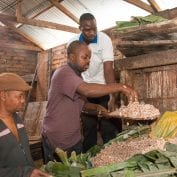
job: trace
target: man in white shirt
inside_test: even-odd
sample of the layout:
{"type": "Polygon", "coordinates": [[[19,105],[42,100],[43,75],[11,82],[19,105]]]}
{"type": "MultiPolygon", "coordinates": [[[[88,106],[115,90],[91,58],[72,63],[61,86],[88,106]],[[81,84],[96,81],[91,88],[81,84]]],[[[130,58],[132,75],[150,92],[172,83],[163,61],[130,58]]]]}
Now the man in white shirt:
{"type": "MultiPolygon", "coordinates": [[[[73,38],[69,43],[75,40],[79,40],[80,42],[84,42],[88,45],[92,52],[91,56],[90,65],[86,71],[82,73],[83,80],[88,83],[94,83],[105,84],[114,83],[115,81],[114,71],[113,66],[114,58],[112,42],[111,40],[105,33],[97,31],[97,26],[95,17],[91,13],[86,13],[81,15],[79,23],[80,23],[80,27],[81,33],[73,38]]],[[[99,127],[104,144],[105,143],[116,136],[116,128],[115,124],[113,120],[103,119],[103,118],[98,122],[98,117],[91,115],[83,115],[82,119],[83,123],[83,127],[84,143],[83,141],[84,153],[90,148],[96,144],[97,144],[97,126],[99,122],[99,127]]],[[[96,98],[88,98],[88,101],[92,103],[99,104],[105,107],[110,111],[113,111],[115,108],[115,99],[114,95],[107,95],[107,96],[96,98]]]]}

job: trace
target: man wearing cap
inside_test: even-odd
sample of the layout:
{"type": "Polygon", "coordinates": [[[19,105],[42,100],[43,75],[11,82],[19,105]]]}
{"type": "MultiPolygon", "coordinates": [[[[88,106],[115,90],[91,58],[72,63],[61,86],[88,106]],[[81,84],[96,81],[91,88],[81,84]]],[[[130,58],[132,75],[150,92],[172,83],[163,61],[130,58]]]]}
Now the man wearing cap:
{"type": "Polygon", "coordinates": [[[19,76],[15,74],[11,73],[2,73],[0,76],[0,176],[3,177],[49,177],[49,175],[43,172],[38,169],[34,168],[34,163],[31,156],[29,146],[28,139],[25,130],[23,122],[19,116],[15,113],[23,109],[25,102],[25,92],[32,88],[19,76]]]}

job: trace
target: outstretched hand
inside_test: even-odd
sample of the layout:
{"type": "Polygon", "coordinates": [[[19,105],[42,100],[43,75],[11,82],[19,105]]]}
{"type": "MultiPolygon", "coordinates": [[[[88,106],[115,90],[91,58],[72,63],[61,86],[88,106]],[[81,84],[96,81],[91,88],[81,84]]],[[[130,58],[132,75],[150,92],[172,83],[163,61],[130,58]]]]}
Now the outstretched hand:
{"type": "Polygon", "coordinates": [[[138,93],[130,86],[126,85],[122,85],[122,91],[127,97],[129,102],[139,101],[138,100],[138,93]]]}

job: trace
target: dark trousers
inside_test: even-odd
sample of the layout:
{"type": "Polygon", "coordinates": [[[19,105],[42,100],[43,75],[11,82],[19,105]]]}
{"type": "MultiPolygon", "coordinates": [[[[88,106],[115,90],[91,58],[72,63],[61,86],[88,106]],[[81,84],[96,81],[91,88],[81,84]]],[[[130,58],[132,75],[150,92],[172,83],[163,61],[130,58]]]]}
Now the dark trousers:
{"type": "MultiPolygon", "coordinates": [[[[83,130],[83,134],[84,138],[83,143],[83,151],[85,152],[92,147],[97,144],[97,130],[99,129],[100,132],[103,140],[103,143],[107,143],[110,140],[114,138],[115,138],[117,131],[119,131],[121,130],[118,130],[116,124],[118,123],[113,119],[109,119],[100,118],[100,119],[96,116],[84,114],[82,114],[81,119],[82,117],[83,130]]],[[[107,108],[107,104],[109,99],[109,96],[103,96],[105,97],[93,98],[88,98],[88,101],[92,103],[99,104],[107,108]]],[[[117,124],[121,124],[120,122],[117,124]]],[[[119,125],[118,125],[119,127],[121,126],[119,125]]]]}
{"type": "MultiPolygon", "coordinates": [[[[44,164],[46,164],[50,161],[55,161],[53,160],[60,161],[60,159],[55,152],[55,151],[54,147],[53,149],[49,142],[46,136],[42,136],[42,144],[43,154],[43,158],[44,164]]],[[[64,151],[66,151],[69,158],[70,156],[73,150],[74,152],[75,150],[76,154],[80,154],[82,151],[82,142],[80,141],[73,146],[67,149],[64,149],[64,151]]]]}

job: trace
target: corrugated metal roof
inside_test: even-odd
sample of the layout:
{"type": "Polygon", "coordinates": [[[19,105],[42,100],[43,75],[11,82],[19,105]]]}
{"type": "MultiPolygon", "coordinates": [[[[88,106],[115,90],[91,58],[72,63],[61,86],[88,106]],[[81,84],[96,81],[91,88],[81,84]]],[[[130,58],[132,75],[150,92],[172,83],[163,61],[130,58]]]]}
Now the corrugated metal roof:
{"type": "Polygon", "coordinates": [[[47,0],[23,0],[22,3],[22,13],[24,16],[31,17],[35,14],[37,14],[42,11],[49,6],[50,6],[50,2],[47,0]]]}
{"type": "MultiPolygon", "coordinates": [[[[66,0],[61,2],[61,4],[65,7],[77,17],[79,18],[82,13],[89,12],[93,13],[97,20],[98,27],[99,31],[110,27],[115,26],[116,19],[117,20],[119,20],[120,12],[118,13],[117,8],[119,8],[120,6],[121,11],[121,15],[124,20],[129,19],[129,16],[123,12],[123,9],[127,8],[127,6],[131,6],[131,5],[121,0],[111,0],[107,1],[101,0],[96,0],[98,1],[92,0],[87,1],[85,0],[79,0],[75,1],[71,0],[66,0]],[[114,11],[113,8],[112,3],[113,5],[114,3],[114,11]]],[[[62,31],[55,30],[44,28],[33,27],[28,25],[24,25],[19,29],[26,33],[32,38],[37,40],[44,49],[47,49],[65,43],[75,35],[75,34],[62,31]]],[[[77,27],[78,27],[78,24],[77,24],[72,20],[55,7],[53,7],[41,14],[34,19],[36,19],[53,22],[70,26],[77,27]]],[[[142,10],[138,7],[132,6],[132,15],[139,15],[143,13],[143,15],[147,15],[148,13],[146,11],[142,10]],[[135,12],[139,9],[139,13],[135,12]]]]}
{"type": "MultiPolygon", "coordinates": [[[[90,12],[96,17],[97,21],[98,29],[101,30],[115,26],[116,21],[126,20],[130,20],[130,16],[144,16],[149,14],[149,13],[137,7],[122,0],[65,0],[61,2],[64,7],[74,14],[78,19],[81,14],[86,12],[90,12]]],[[[52,7],[50,2],[47,0],[23,0],[22,3],[23,15],[29,18],[33,18],[57,23],[75,27],[78,27],[78,24],[72,20],[55,7],[52,7]],[[48,8],[49,6],[50,8],[41,14],[35,17],[35,15],[48,8]]],[[[23,25],[18,28],[25,33],[37,42],[44,49],[48,49],[67,42],[70,38],[74,36],[75,34],[67,32],[45,28],[43,28],[27,25],[23,25]]],[[[0,0],[0,12],[11,15],[15,15],[15,7],[17,3],[17,0],[0,0]]],[[[162,10],[168,9],[172,8],[177,7],[177,0],[156,0],[162,10]]],[[[142,0],[147,3],[147,0],[142,0]]]]}
{"type": "Polygon", "coordinates": [[[15,10],[14,6],[15,7],[17,3],[17,0],[13,1],[15,0],[1,0],[0,3],[0,12],[5,14],[14,15],[15,11],[15,10]]]}
{"type": "MultiPolygon", "coordinates": [[[[71,38],[75,34],[67,32],[56,30],[45,28],[35,27],[27,25],[24,25],[20,27],[20,31],[21,30],[26,33],[34,39],[37,39],[42,47],[45,49],[51,48],[64,43],[71,38]]],[[[53,22],[56,23],[67,25],[75,27],[78,27],[78,24],[77,24],[72,20],[60,11],[55,7],[50,8],[50,9],[36,17],[35,19],[53,22]]]]}

